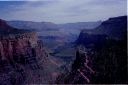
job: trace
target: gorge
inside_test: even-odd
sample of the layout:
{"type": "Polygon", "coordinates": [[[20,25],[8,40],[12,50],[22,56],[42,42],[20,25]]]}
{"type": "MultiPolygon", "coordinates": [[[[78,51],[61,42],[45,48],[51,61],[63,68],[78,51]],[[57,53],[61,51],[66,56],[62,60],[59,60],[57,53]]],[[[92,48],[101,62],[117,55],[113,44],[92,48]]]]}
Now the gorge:
{"type": "Polygon", "coordinates": [[[5,21],[0,19],[0,85],[8,85],[41,84],[56,84],[54,83],[61,84],[101,84],[108,83],[106,84],[115,83],[127,83],[127,38],[127,16],[121,16],[119,17],[114,17],[102,22],[95,22],[91,23],[91,22],[72,23],[60,25],[48,22],[39,22],[17,21],[5,21]]]}

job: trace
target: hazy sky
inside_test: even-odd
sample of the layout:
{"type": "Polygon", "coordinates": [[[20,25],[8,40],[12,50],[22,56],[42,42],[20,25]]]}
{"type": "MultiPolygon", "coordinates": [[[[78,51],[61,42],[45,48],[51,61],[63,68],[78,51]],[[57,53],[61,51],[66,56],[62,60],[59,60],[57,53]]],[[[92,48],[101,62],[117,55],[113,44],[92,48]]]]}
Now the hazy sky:
{"type": "Polygon", "coordinates": [[[93,21],[104,20],[110,17],[113,17],[125,15],[127,14],[127,0],[23,0],[4,0],[0,0],[0,17],[1,19],[10,20],[19,20],[36,21],[45,21],[57,23],[63,23],[76,22],[93,21]]]}

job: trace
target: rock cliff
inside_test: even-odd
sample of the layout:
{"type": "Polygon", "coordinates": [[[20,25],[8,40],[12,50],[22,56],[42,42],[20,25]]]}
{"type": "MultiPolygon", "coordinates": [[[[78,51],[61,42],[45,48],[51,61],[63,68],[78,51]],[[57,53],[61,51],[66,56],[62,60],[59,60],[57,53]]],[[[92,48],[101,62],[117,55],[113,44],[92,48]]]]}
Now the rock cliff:
{"type": "Polygon", "coordinates": [[[79,37],[76,42],[76,47],[78,47],[78,48],[76,52],[76,58],[73,64],[72,65],[72,70],[66,73],[59,76],[58,79],[57,83],[78,84],[105,84],[112,84],[110,83],[117,84],[121,83],[126,84],[127,82],[127,40],[126,36],[127,28],[127,24],[126,26],[127,20],[126,22],[127,17],[125,16],[121,17],[111,18],[108,20],[103,22],[100,26],[95,29],[91,30],[85,30],[80,33],[79,37]]]}
{"type": "Polygon", "coordinates": [[[57,74],[55,70],[50,71],[52,70],[51,69],[57,68],[57,65],[53,64],[51,60],[48,58],[49,56],[46,51],[43,45],[42,41],[39,40],[37,35],[35,32],[31,32],[27,30],[20,30],[12,27],[5,23],[7,22],[3,20],[0,20],[0,58],[0,81],[1,79],[0,84],[11,85],[28,84],[34,84],[49,83],[53,83],[54,80],[57,75],[53,75],[53,74],[57,74]]]}

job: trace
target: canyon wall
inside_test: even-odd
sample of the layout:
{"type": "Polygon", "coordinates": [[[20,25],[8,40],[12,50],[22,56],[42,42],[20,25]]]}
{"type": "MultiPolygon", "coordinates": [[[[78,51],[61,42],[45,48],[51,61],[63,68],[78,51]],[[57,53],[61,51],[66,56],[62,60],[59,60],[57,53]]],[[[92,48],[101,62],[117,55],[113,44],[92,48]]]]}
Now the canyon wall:
{"type": "Polygon", "coordinates": [[[30,84],[34,84],[49,83],[53,83],[57,75],[57,70],[56,72],[57,65],[54,64],[53,61],[51,61],[47,52],[46,51],[42,41],[38,39],[37,33],[26,30],[17,29],[10,26],[3,20],[0,20],[0,84],[3,85],[3,84],[7,85],[11,85],[30,84]],[[4,31],[4,35],[3,33],[4,31]]]}
{"type": "Polygon", "coordinates": [[[127,82],[127,35],[127,17],[125,16],[121,16],[123,17],[119,17],[111,18],[103,22],[100,26],[95,29],[91,30],[82,30],[82,31],[79,36],[79,37],[76,41],[76,47],[78,48],[76,52],[76,58],[73,64],[72,65],[72,70],[66,73],[59,76],[58,79],[57,83],[78,84],[110,84],[112,83],[117,84],[121,83],[126,84],[127,82]]]}

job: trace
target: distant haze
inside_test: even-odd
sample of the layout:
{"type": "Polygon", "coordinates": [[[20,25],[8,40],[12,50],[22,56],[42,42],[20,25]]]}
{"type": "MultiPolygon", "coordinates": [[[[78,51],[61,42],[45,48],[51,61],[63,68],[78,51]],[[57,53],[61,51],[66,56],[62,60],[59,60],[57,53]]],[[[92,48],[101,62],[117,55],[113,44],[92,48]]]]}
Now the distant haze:
{"type": "Polygon", "coordinates": [[[16,0],[12,1],[10,0],[0,1],[0,17],[1,19],[10,20],[16,20],[33,21],[44,21],[58,23],[66,23],[81,22],[94,21],[105,20],[110,17],[114,17],[118,16],[127,15],[127,0],[16,0]]]}

